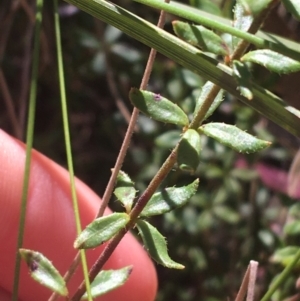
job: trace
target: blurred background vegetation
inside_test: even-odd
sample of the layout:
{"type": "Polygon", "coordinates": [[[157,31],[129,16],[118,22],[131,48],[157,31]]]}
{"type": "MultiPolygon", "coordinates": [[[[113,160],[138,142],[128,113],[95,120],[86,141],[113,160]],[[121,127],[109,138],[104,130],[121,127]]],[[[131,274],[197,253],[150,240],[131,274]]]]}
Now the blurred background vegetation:
{"type": "MultiPolygon", "coordinates": [[[[175,169],[164,182],[164,186],[189,184],[195,177],[200,177],[200,189],[186,207],[151,220],[168,239],[168,247],[172,258],[186,266],[186,270],[178,271],[157,267],[160,283],[160,289],[157,300],[201,300],[205,301],[224,300],[233,300],[240,285],[243,275],[250,260],[257,260],[259,264],[257,291],[258,296],[262,294],[276,274],[282,270],[276,251],[287,246],[299,245],[299,224],[300,208],[297,202],[300,195],[299,190],[288,191],[288,171],[299,148],[300,141],[227,94],[222,104],[210,120],[234,124],[258,137],[272,141],[272,147],[257,154],[242,156],[210,139],[203,137],[202,142],[201,163],[194,175],[175,169]]],[[[147,47],[71,6],[64,2],[60,2],[60,10],[64,59],[73,155],[76,175],[102,196],[125,133],[132,107],[127,97],[130,87],[139,87],[149,51],[147,47]]],[[[24,141],[32,52],[34,1],[28,0],[17,1],[1,0],[0,5],[0,100],[0,128],[24,141]]],[[[41,41],[38,95],[34,147],[60,164],[66,166],[58,83],[52,3],[46,0],[41,41]]],[[[123,168],[134,180],[141,193],[175,144],[178,130],[170,125],[160,124],[141,115],[123,168]]],[[[186,112],[192,113],[196,98],[205,80],[158,54],[148,89],[161,94],[180,104],[186,112]]],[[[277,94],[290,104],[299,108],[299,73],[280,77],[255,67],[255,78],[258,83],[277,94]]],[[[263,29],[297,41],[299,37],[299,24],[286,13],[281,4],[270,13],[263,29]]],[[[232,19],[233,0],[191,0],[190,4],[213,14],[232,19]]],[[[156,24],[159,12],[126,0],[120,5],[156,24]]],[[[274,300],[283,300],[296,292],[295,284],[299,271],[295,271],[293,275],[283,288],[277,292],[274,300]]],[[[171,22],[175,17],[168,15],[166,29],[171,32],[171,22]]],[[[118,204],[112,200],[110,205],[119,211],[118,204]]]]}

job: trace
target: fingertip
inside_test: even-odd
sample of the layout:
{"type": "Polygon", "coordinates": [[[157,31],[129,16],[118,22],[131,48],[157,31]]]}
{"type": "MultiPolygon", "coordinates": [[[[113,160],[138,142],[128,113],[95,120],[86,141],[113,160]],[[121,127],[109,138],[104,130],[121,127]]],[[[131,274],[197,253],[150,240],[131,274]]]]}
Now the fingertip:
{"type": "MultiPolygon", "coordinates": [[[[23,247],[41,252],[50,259],[62,274],[68,269],[76,253],[72,246],[76,235],[73,208],[71,198],[69,179],[67,171],[49,159],[33,150],[32,157],[28,203],[26,218],[25,234],[23,247]]],[[[10,292],[12,288],[18,226],[20,214],[20,207],[25,159],[25,146],[21,143],[0,130],[0,160],[1,164],[0,175],[0,268],[0,287],[10,292]]],[[[131,301],[150,301],[154,300],[157,288],[157,280],[155,268],[145,251],[132,235],[127,234],[113,254],[105,267],[106,269],[119,268],[129,265],[133,265],[133,270],[127,283],[120,288],[100,298],[104,301],[114,300],[131,301]]],[[[93,220],[99,207],[100,198],[81,181],[76,180],[76,187],[82,226],[83,228],[93,220]]],[[[50,294],[48,290],[35,282],[31,279],[24,264],[22,264],[19,297],[23,300],[47,300],[50,294]]],[[[82,272],[77,272],[70,284],[70,292],[74,291],[82,279],[82,272]]],[[[87,253],[89,262],[93,263],[102,251],[101,247],[87,253]]]]}

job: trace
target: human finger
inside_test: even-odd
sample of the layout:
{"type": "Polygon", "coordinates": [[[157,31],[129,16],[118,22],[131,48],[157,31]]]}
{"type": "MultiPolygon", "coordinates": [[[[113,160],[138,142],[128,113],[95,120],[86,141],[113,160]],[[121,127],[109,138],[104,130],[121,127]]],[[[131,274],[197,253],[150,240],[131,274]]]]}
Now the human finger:
{"type": "MultiPolygon", "coordinates": [[[[33,150],[32,158],[28,199],[23,247],[41,252],[52,261],[56,268],[63,274],[69,267],[76,253],[73,244],[76,234],[73,209],[72,205],[68,172],[54,162],[37,152],[33,150]]],[[[0,264],[0,287],[7,292],[11,292],[14,274],[15,255],[16,251],[24,168],[25,160],[25,145],[0,130],[0,264]]],[[[105,266],[105,269],[120,268],[129,265],[133,265],[133,271],[125,285],[103,296],[98,300],[107,301],[111,300],[134,301],[150,301],[154,300],[157,287],[156,273],[152,263],[143,249],[131,234],[127,234],[121,242],[105,266]]],[[[76,180],[76,188],[82,227],[84,227],[94,219],[100,203],[101,199],[81,181],[76,180]]],[[[30,278],[26,266],[22,264],[21,269],[19,297],[22,301],[47,300],[50,294],[49,290],[36,283],[30,278]]],[[[80,268],[68,285],[71,295],[83,278],[80,268]]],[[[102,251],[103,247],[87,251],[88,263],[92,264],[102,251]]]]}

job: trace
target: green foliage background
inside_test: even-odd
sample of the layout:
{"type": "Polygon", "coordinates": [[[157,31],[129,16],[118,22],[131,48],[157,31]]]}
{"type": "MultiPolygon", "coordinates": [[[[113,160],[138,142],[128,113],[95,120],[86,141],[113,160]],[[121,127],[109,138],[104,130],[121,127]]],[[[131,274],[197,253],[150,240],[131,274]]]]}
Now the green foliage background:
{"type": "MultiPolygon", "coordinates": [[[[233,299],[240,285],[243,275],[250,260],[258,260],[260,265],[258,276],[257,292],[261,295],[275,275],[283,269],[281,265],[270,263],[271,256],[281,247],[298,244],[299,232],[294,235],[288,235],[282,230],[289,216],[288,211],[296,202],[285,194],[274,191],[263,185],[256,167],[258,162],[281,171],[287,171],[298,148],[298,140],[262,117],[228,94],[222,104],[210,120],[233,124],[263,139],[271,140],[274,144],[267,151],[244,157],[208,138],[202,140],[203,147],[200,165],[194,175],[177,170],[173,171],[165,181],[164,186],[183,185],[189,183],[196,177],[200,177],[200,189],[186,207],[151,220],[168,239],[168,247],[172,258],[186,266],[184,271],[169,270],[158,266],[160,289],[157,300],[201,300],[208,301],[233,299]],[[237,161],[249,166],[247,170],[239,169],[237,161]]],[[[74,164],[76,175],[102,196],[127,126],[126,116],[132,109],[127,97],[130,88],[139,86],[149,51],[147,47],[84,13],[76,10],[70,14],[65,11],[72,7],[61,1],[62,37],[74,164]]],[[[34,147],[60,164],[66,166],[59,96],[53,27],[52,6],[48,1],[44,10],[43,33],[41,40],[41,57],[34,147]]],[[[24,133],[31,58],[31,39],[33,26],[23,8],[19,7],[14,13],[10,1],[3,1],[0,5],[0,19],[5,31],[0,37],[0,56],[1,66],[13,99],[16,113],[24,133]]],[[[143,191],[175,144],[174,135],[175,127],[156,122],[141,115],[123,168],[134,180],[139,191],[143,191]]],[[[204,83],[203,79],[162,56],[158,55],[148,88],[180,104],[186,112],[192,113],[200,88],[204,83]]],[[[289,75],[281,78],[258,67],[254,71],[256,82],[278,94],[293,105],[300,106],[296,102],[299,96],[296,75],[289,75]]],[[[199,1],[191,1],[192,5],[219,16],[232,18],[233,1],[199,1]]],[[[297,30],[277,24],[283,20],[278,14],[278,10],[273,10],[265,24],[266,28],[294,39],[298,39],[297,30]]],[[[157,19],[157,12],[130,1],[123,1],[121,6],[154,23],[157,19]]],[[[0,126],[10,134],[17,136],[5,103],[0,101],[0,126]]],[[[276,300],[281,300],[295,292],[294,284],[297,276],[296,272],[276,295],[276,300]]],[[[175,17],[168,16],[166,29],[172,32],[170,23],[175,17]]],[[[111,206],[118,210],[118,204],[112,200],[111,206]]]]}

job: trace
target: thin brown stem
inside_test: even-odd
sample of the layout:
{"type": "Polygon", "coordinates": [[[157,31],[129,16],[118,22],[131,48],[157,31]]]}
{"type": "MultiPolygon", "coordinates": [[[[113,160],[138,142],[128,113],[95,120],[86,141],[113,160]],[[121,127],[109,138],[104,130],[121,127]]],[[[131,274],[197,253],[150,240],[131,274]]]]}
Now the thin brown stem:
{"type": "Polygon", "coordinates": [[[235,301],[243,301],[247,293],[247,296],[246,301],[253,301],[254,299],[255,289],[255,285],[257,274],[257,272],[258,262],[254,261],[250,261],[250,263],[248,266],[241,285],[238,293],[236,297],[235,301]]]}
{"type": "Polygon", "coordinates": [[[26,0],[19,0],[22,7],[25,12],[33,25],[35,22],[35,16],[34,12],[30,6],[27,2],[26,0]]]}
{"type": "Polygon", "coordinates": [[[254,261],[250,261],[250,272],[248,286],[247,293],[247,297],[246,301],[252,301],[254,300],[255,292],[255,286],[257,274],[258,262],[254,261]]]}
{"type": "MultiPolygon", "coordinates": [[[[255,18],[251,24],[247,31],[249,33],[255,34],[259,29],[265,20],[269,13],[279,2],[279,0],[272,0],[274,1],[270,2],[268,7],[257,16],[255,18]]],[[[231,61],[240,59],[245,52],[249,46],[248,42],[244,40],[242,40],[237,46],[230,58],[230,62],[231,61]]]]}
{"type": "MultiPolygon", "coordinates": [[[[64,275],[64,279],[67,284],[70,279],[71,279],[75,272],[77,268],[80,263],[81,258],[80,253],[81,252],[77,252],[74,259],[73,260],[71,265],[68,270],[64,275]]],[[[49,301],[53,301],[57,300],[57,299],[59,295],[55,293],[52,293],[52,294],[48,300],[49,301]]]]}
{"type": "Polygon", "coordinates": [[[203,103],[200,109],[197,113],[195,117],[192,121],[189,127],[189,128],[196,129],[199,127],[204,119],[205,115],[209,109],[217,95],[221,89],[219,86],[215,85],[213,85],[211,89],[203,103]]]}
{"type": "Polygon", "coordinates": [[[4,14],[3,19],[4,20],[0,20],[1,22],[1,26],[0,45],[0,66],[2,63],[3,58],[6,48],[8,39],[16,13],[19,7],[19,2],[15,0],[11,2],[11,6],[8,12],[9,13],[4,14]]]}
{"type": "Polygon", "coordinates": [[[125,135],[117,160],[114,167],[110,178],[106,189],[102,199],[102,202],[98,212],[97,217],[101,217],[103,214],[108,204],[110,198],[112,194],[117,176],[121,168],[124,161],[124,159],[126,155],[134,129],[139,112],[137,109],[134,109],[125,135]]]}
{"type": "MultiPolygon", "coordinates": [[[[126,120],[127,124],[129,124],[131,116],[131,115],[122,98],[118,90],[118,88],[117,84],[115,80],[115,76],[113,70],[110,58],[110,53],[109,44],[108,46],[104,37],[104,29],[103,22],[97,19],[95,19],[95,26],[98,39],[100,40],[102,45],[105,58],[106,76],[106,78],[110,92],[114,99],[117,107],[124,118],[126,120]]],[[[134,130],[137,131],[137,125],[134,130]]]]}
{"type": "Polygon", "coordinates": [[[236,297],[235,301],[243,301],[246,295],[249,281],[250,269],[250,265],[248,265],[247,269],[245,274],[241,285],[238,293],[236,297]]]}
{"type": "MultiPolygon", "coordinates": [[[[129,146],[136,122],[138,117],[139,111],[138,109],[134,108],[132,114],[130,122],[126,133],[117,159],[111,176],[108,183],[107,187],[103,196],[102,202],[98,212],[97,217],[102,216],[112,194],[113,190],[116,180],[118,174],[121,168],[129,146]]],[[[155,49],[151,49],[140,87],[140,89],[146,89],[149,81],[153,66],[157,51],[155,49]]],[[[158,27],[162,28],[164,24],[165,20],[165,12],[161,12],[157,25],[158,27]]],[[[169,2],[168,0],[164,2],[169,2]]]]}
{"type": "Polygon", "coordinates": [[[10,121],[11,121],[14,132],[17,137],[21,137],[22,131],[18,121],[14,107],[13,100],[8,87],[5,77],[3,73],[2,69],[0,69],[0,89],[2,92],[3,97],[6,107],[9,117],[10,121]]]}

